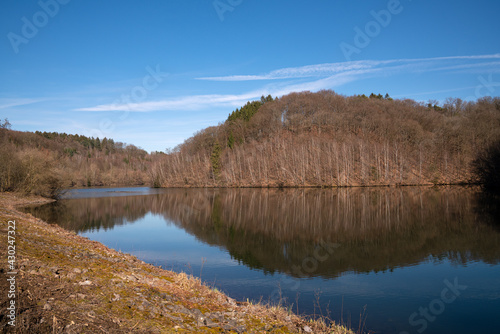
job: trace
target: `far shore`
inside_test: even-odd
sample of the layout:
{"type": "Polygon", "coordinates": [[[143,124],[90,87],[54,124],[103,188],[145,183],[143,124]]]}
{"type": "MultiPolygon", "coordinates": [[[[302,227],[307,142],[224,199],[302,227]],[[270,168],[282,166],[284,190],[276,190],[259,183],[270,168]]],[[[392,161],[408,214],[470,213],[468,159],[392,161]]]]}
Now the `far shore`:
{"type": "Polygon", "coordinates": [[[474,187],[482,185],[476,182],[456,182],[454,183],[423,183],[393,184],[343,185],[274,185],[222,185],[175,185],[156,187],[150,184],[134,185],[120,184],[87,186],[71,187],[65,188],[63,192],[71,190],[92,189],[121,188],[142,188],[144,187],[154,189],[334,189],[357,188],[385,188],[408,187],[430,187],[453,186],[474,187]]]}

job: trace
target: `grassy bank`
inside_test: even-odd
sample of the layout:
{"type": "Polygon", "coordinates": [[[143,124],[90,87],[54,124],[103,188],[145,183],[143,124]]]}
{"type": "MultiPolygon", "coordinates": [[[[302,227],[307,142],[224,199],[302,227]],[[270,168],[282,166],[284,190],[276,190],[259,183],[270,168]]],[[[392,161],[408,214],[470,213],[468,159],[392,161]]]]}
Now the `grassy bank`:
{"type": "MultiPolygon", "coordinates": [[[[9,326],[6,311],[10,298],[6,292],[0,296],[1,304],[0,325],[3,332],[30,333],[160,333],[180,332],[219,333],[299,333],[303,332],[324,333],[353,333],[342,327],[333,325],[328,328],[324,323],[303,318],[291,313],[283,308],[237,302],[224,294],[205,285],[200,280],[181,273],[175,273],[145,263],[130,255],[121,253],[56,226],[50,225],[29,215],[19,212],[16,207],[50,201],[39,197],[26,197],[0,192],[1,254],[7,254],[8,238],[8,221],[15,221],[16,273],[16,312],[15,327],[9,326]]],[[[1,269],[2,277],[0,291],[8,291],[9,287],[6,278],[8,270],[7,255],[3,256],[1,269]]]]}

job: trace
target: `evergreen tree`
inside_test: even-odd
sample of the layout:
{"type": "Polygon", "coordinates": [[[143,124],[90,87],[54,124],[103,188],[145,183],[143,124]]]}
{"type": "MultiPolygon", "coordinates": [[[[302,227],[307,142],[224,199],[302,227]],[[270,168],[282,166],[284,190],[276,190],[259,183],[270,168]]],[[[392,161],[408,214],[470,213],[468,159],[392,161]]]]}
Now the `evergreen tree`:
{"type": "Polygon", "coordinates": [[[231,150],[234,146],[234,144],[235,140],[233,134],[233,133],[231,130],[230,133],[228,137],[227,144],[227,145],[231,150]]]}
{"type": "Polygon", "coordinates": [[[221,168],[221,159],[222,149],[218,141],[216,141],[213,147],[210,160],[211,162],[212,172],[212,176],[215,181],[218,182],[220,178],[221,168]]]}

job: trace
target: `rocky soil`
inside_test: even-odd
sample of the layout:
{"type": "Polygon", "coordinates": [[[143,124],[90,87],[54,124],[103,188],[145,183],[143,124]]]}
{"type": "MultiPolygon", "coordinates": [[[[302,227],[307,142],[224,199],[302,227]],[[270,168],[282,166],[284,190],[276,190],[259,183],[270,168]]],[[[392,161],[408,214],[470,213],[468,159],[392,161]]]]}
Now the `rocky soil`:
{"type": "Polygon", "coordinates": [[[28,197],[7,193],[0,193],[0,271],[1,275],[0,290],[0,329],[5,333],[207,333],[352,333],[345,328],[299,317],[280,307],[238,302],[204,284],[200,280],[181,273],[175,273],[145,263],[130,255],[121,253],[56,226],[48,224],[30,215],[19,212],[16,207],[49,201],[38,197],[28,197]],[[9,239],[15,242],[15,282],[17,290],[14,299],[7,296],[11,283],[7,280],[11,275],[7,256],[8,242],[8,221],[16,221],[15,240],[9,239]],[[16,302],[15,326],[10,326],[7,307],[12,299],[16,302]]]}

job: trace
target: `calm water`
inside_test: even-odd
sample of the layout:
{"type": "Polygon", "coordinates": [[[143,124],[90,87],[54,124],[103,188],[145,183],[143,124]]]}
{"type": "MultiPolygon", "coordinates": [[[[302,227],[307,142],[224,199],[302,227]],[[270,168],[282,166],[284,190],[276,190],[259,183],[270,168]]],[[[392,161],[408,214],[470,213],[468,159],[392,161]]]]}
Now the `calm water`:
{"type": "Polygon", "coordinates": [[[136,255],[143,260],[166,268],[193,274],[235,298],[276,302],[280,299],[298,313],[311,315],[324,314],[358,329],[360,316],[364,314],[365,328],[380,333],[464,333],[497,332],[500,327],[500,232],[499,203],[475,190],[459,187],[417,188],[316,189],[170,189],[128,188],[76,190],[66,194],[67,199],[40,207],[26,209],[37,216],[118,250],[136,255]]]}

